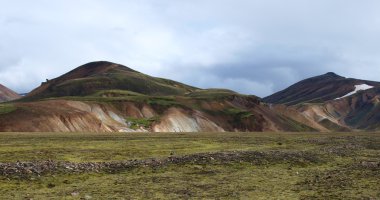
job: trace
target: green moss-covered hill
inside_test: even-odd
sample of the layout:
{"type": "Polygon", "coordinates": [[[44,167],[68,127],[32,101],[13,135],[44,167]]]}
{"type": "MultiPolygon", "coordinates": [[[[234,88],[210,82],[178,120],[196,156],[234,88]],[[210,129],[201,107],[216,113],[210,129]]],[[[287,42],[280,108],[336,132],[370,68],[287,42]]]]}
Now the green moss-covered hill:
{"type": "Polygon", "coordinates": [[[139,93],[147,95],[181,95],[194,90],[197,88],[174,81],[166,79],[153,77],[136,71],[122,65],[103,61],[98,62],[92,62],[81,66],[57,78],[45,82],[39,87],[34,90],[27,95],[26,99],[38,99],[50,97],[73,96],[84,96],[96,93],[103,90],[125,90],[139,93]]]}

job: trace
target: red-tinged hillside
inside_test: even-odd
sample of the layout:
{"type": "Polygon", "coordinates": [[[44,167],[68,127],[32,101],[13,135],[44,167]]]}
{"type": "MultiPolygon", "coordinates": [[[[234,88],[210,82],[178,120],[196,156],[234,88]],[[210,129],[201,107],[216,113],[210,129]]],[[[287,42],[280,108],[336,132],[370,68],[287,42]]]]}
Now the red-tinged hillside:
{"type": "Polygon", "coordinates": [[[21,96],[15,92],[0,84],[0,102],[4,102],[14,100],[20,98],[21,96]]]}
{"type": "Polygon", "coordinates": [[[240,131],[244,132],[255,131],[317,131],[317,129],[298,122],[278,113],[265,104],[257,96],[240,94],[230,90],[222,89],[200,89],[167,79],[152,77],[118,64],[107,62],[93,62],[81,66],[55,79],[49,80],[34,90],[20,101],[4,105],[4,111],[0,115],[0,131],[20,131],[65,132],[69,131],[116,132],[150,131],[155,132],[209,132],[240,131]]]}

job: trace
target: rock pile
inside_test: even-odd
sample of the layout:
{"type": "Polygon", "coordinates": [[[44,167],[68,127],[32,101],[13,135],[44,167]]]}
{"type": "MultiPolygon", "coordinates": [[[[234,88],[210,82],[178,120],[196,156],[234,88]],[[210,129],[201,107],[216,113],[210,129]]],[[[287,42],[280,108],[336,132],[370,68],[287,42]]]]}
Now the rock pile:
{"type": "Polygon", "coordinates": [[[309,152],[294,152],[272,151],[267,152],[249,151],[234,151],[230,152],[225,152],[203,153],[180,156],[172,156],[162,159],[130,160],[126,161],[100,162],[88,162],[80,163],[61,161],[56,161],[50,160],[44,161],[24,162],[4,163],[0,163],[0,176],[13,177],[13,176],[24,177],[34,175],[41,176],[39,175],[58,173],[72,173],[95,172],[107,172],[111,173],[123,170],[133,169],[139,167],[162,167],[166,165],[173,164],[179,165],[182,164],[221,164],[239,162],[246,162],[258,165],[288,162],[295,163],[314,163],[322,161],[318,156],[309,152]]]}

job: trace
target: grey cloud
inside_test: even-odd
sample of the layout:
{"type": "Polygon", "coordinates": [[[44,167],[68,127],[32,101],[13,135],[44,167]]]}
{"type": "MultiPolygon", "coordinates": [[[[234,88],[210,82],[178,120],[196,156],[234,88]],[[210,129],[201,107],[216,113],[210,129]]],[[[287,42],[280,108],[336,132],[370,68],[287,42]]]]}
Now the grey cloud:
{"type": "Polygon", "coordinates": [[[37,86],[46,78],[52,78],[84,63],[97,60],[107,60],[121,63],[148,74],[170,78],[200,87],[226,87],[240,92],[264,96],[281,89],[301,79],[331,71],[345,76],[379,80],[380,46],[380,26],[379,1],[371,0],[356,1],[352,0],[266,0],[230,0],[158,1],[150,0],[132,1],[110,0],[58,0],[54,1],[37,0],[33,1],[21,0],[1,1],[0,12],[0,82],[20,92],[26,92],[37,86]]]}

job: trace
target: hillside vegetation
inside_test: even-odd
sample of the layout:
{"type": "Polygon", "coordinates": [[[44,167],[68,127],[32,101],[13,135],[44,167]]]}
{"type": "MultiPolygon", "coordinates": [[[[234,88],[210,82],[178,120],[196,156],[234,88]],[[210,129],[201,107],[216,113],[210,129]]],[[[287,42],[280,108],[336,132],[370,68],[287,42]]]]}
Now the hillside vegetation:
{"type": "Polygon", "coordinates": [[[40,87],[37,88],[27,95],[26,99],[38,99],[51,97],[72,96],[85,96],[100,92],[104,90],[124,90],[149,95],[180,95],[195,90],[196,88],[174,81],[166,79],[153,77],[140,73],[125,66],[109,62],[102,61],[100,62],[94,62],[83,65],[57,78],[42,83],[40,87]]]}

